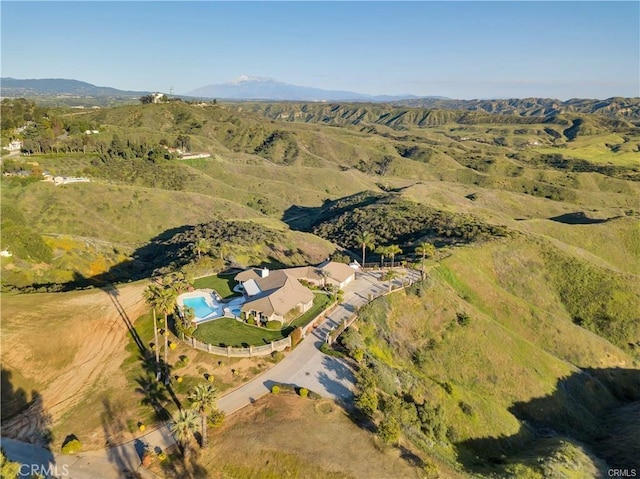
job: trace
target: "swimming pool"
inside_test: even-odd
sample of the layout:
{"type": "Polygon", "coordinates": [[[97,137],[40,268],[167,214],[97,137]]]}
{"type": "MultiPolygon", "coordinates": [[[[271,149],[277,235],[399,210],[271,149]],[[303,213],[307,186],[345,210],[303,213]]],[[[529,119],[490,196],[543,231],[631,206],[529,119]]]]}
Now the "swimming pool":
{"type": "Polygon", "coordinates": [[[218,316],[222,316],[222,309],[214,308],[207,303],[204,297],[200,296],[201,297],[189,298],[185,298],[183,302],[185,306],[193,308],[195,313],[196,320],[205,319],[213,315],[218,316]]]}
{"type": "Polygon", "coordinates": [[[216,292],[210,289],[203,289],[181,294],[177,299],[178,308],[188,307],[193,309],[195,316],[194,321],[198,323],[219,318],[225,316],[229,316],[240,317],[242,305],[246,302],[245,297],[236,297],[227,302],[221,302],[216,292]]]}

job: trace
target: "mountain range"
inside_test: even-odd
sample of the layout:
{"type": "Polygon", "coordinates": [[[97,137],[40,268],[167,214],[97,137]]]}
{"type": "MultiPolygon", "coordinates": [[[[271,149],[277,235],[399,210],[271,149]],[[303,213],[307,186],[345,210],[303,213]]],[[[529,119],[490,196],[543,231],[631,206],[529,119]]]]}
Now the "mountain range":
{"type": "Polygon", "coordinates": [[[121,90],[110,87],[97,86],[86,82],[70,79],[16,79],[9,77],[4,77],[0,79],[0,95],[3,97],[34,97],[58,95],[85,97],[138,97],[150,93],[145,91],[131,91],[121,90]]]}
{"type": "MultiPolygon", "coordinates": [[[[253,77],[244,75],[227,83],[207,85],[177,96],[183,97],[210,98],[234,100],[299,101],[347,101],[370,102],[389,102],[401,100],[416,100],[421,98],[413,95],[370,95],[349,91],[327,90],[290,84],[267,78],[253,77]]],[[[85,82],[69,79],[16,79],[8,77],[0,78],[0,89],[2,97],[36,97],[56,95],[61,95],[81,97],[137,97],[151,93],[147,91],[128,91],[107,87],[98,86],[85,82]]],[[[426,97],[436,99],[444,99],[444,97],[426,97]]]]}
{"type": "MultiPolygon", "coordinates": [[[[418,99],[416,95],[369,95],[355,92],[338,90],[326,90],[318,88],[302,86],[281,82],[269,78],[255,77],[243,75],[232,81],[220,84],[214,84],[200,87],[185,94],[194,97],[229,99],[240,100],[311,101],[348,101],[371,102],[389,102],[401,100],[418,99]]],[[[444,97],[436,97],[441,99],[444,97]]]]}
{"type": "MultiPolygon", "coordinates": [[[[581,99],[577,98],[564,101],[547,98],[485,99],[463,100],[435,96],[393,95],[374,95],[338,90],[327,90],[290,84],[266,78],[243,75],[229,82],[204,86],[180,95],[173,95],[187,100],[196,98],[247,101],[335,102],[372,103],[389,103],[396,107],[416,109],[423,108],[435,110],[457,110],[504,115],[549,117],[561,114],[593,113],[632,122],[636,126],[640,124],[640,98],[581,99]]],[[[0,96],[34,98],[53,104],[72,103],[110,105],[134,100],[151,92],[147,91],[129,91],[96,85],[72,79],[17,79],[5,77],[0,79],[0,96]]]]}

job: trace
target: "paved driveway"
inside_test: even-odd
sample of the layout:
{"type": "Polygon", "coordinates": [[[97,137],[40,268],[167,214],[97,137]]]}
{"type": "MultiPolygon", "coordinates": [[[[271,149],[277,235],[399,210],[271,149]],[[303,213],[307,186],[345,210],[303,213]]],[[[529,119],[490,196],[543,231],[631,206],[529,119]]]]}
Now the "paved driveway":
{"type": "MultiPolygon", "coordinates": [[[[354,381],[353,371],[346,361],[323,354],[319,349],[328,332],[350,316],[360,307],[374,298],[388,291],[388,282],[380,282],[381,272],[357,273],[357,279],[345,287],[344,301],[330,315],[289,354],[278,364],[254,380],[218,399],[218,407],[228,414],[232,413],[253,402],[269,392],[273,383],[284,383],[308,388],[327,398],[342,402],[348,401],[353,397],[354,381]]],[[[407,270],[405,281],[410,278],[414,281],[419,279],[421,273],[407,270]]],[[[402,278],[398,278],[392,282],[394,287],[402,285],[402,278]]]]}

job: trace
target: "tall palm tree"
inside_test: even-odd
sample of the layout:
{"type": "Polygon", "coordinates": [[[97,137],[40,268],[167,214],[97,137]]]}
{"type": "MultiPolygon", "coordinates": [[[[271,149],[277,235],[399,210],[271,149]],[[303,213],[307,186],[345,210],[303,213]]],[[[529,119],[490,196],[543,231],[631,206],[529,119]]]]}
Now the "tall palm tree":
{"type": "Polygon", "coordinates": [[[366,248],[373,250],[375,243],[375,237],[370,233],[365,231],[358,234],[356,240],[358,244],[362,249],[362,266],[364,269],[366,260],[365,253],[366,248]]]}
{"type": "Polygon", "coordinates": [[[207,431],[207,413],[214,408],[217,397],[217,391],[210,383],[204,383],[196,386],[189,395],[189,400],[195,410],[197,410],[200,415],[201,423],[201,429],[202,441],[201,446],[204,450],[208,446],[207,431]]]}
{"type": "Polygon", "coordinates": [[[156,309],[160,307],[159,299],[161,295],[161,288],[156,284],[151,284],[144,290],[143,294],[145,301],[148,305],[152,307],[153,315],[154,337],[156,368],[156,379],[159,380],[160,376],[160,361],[159,363],[160,346],[158,342],[158,329],[157,324],[156,309]]]}
{"type": "Polygon", "coordinates": [[[388,246],[388,253],[391,258],[391,268],[395,267],[394,266],[394,263],[395,255],[400,254],[402,254],[402,249],[397,245],[393,244],[388,246]]]}
{"type": "Polygon", "coordinates": [[[191,409],[187,410],[179,410],[178,416],[174,418],[170,429],[175,438],[180,445],[185,456],[187,456],[189,452],[189,446],[193,433],[198,429],[198,420],[197,413],[191,409]]]}
{"type": "Polygon", "coordinates": [[[158,306],[160,310],[164,315],[164,352],[165,374],[165,384],[169,384],[169,370],[167,358],[168,352],[168,316],[174,309],[176,305],[176,301],[177,293],[173,288],[166,286],[160,290],[160,295],[158,299],[158,306]]]}
{"type": "Polygon", "coordinates": [[[433,244],[428,242],[424,242],[416,247],[415,252],[422,256],[421,275],[423,279],[425,275],[424,266],[424,262],[426,257],[432,257],[435,253],[435,248],[433,244]]]}
{"type": "Polygon", "coordinates": [[[374,252],[380,255],[381,259],[381,263],[380,266],[383,267],[384,265],[384,258],[389,255],[389,247],[387,246],[378,246],[375,250],[374,252]]]}

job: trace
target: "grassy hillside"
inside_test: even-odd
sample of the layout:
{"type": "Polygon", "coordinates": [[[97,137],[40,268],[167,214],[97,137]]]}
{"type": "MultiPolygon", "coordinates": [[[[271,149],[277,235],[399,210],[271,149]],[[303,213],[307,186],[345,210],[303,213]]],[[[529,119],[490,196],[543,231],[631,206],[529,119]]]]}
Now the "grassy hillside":
{"type": "MultiPolygon", "coordinates": [[[[363,371],[370,371],[370,378],[360,375],[361,394],[375,392],[378,404],[371,416],[383,437],[396,416],[404,438],[422,449],[424,453],[462,465],[469,472],[523,477],[524,473],[556,477],[562,471],[596,477],[605,469],[604,459],[620,464],[625,448],[616,449],[622,456],[600,455],[595,445],[608,434],[610,423],[602,420],[603,413],[640,400],[640,366],[639,345],[628,346],[628,338],[637,338],[640,332],[635,328],[618,347],[572,322],[574,304],[569,303],[565,289],[576,287],[570,270],[560,282],[556,276],[562,265],[549,262],[549,255],[560,255],[547,245],[521,239],[464,248],[445,260],[432,271],[428,283],[382,298],[364,308],[354,330],[346,334],[343,344],[358,358],[358,350],[364,351],[363,371]]],[[[635,318],[638,297],[615,303],[627,310],[615,319],[624,323],[624,317],[635,318]]],[[[625,284],[629,294],[637,294],[634,281],[625,284]]],[[[591,304],[604,304],[595,296],[591,304]]],[[[360,400],[358,404],[371,404],[370,400],[360,400]]],[[[588,303],[588,293],[580,298],[588,303]]],[[[638,320],[630,322],[637,328],[638,320]]]]}
{"type": "MultiPolygon", "coordinates": [[[[436,243],[439,261],[430,260],[429,282],[372,302],[343,341],[348,353],[361,361],[359,405],[364,414],[352,416],[354,423],[377,433],[381,440],[335,416],[325,433],[366,442],[373,465],[389,460],[409,476],[439,472],[443,478],[473,474],[497,477],[595,477],[609,466],[639,456],[632,447],[636,423],[621,424],[635,409],[639,399],[640,323],[637,311],[640,264],[638,128],[623,118],[590,115],[582,111],[530,114],[494,104],[500,114],[371,105],[268,104],[191,105],[178,102],[158,105],[131,105],[87,111],[31,109],[37,124],[27,130],[31,154],[2,161],[2,246],[14,255],[1,260],[4,288],[60,290],[134,280],[183,267],[191,275],[232,266],[316,264],[341,246],[359,258],[358,231],[372,232],[377,246],[397,243],[404,251],[395,260],[416,262],[415,246],[424,240],[436,243]],[[42,170],[56,175],[89,176],[92,182],[58,186],[38,180],[42,170]],[[212,248],[200,261],[193,244],[205,238],[212,248]],[[176,147],[211,156],[180,161],[176,147]],[[612,445],[610,433],[616,428],[625,432],[619,446],[612,445]],[[399,448],[384,446],[401,432],[399,448]],[[82,135],[89,126],[100,133],[82,135]]],[[[101,428],[102,399],[122,409],[121,421],[135,425],[137,415],[152,421],[152,409],[122,392],[135,382],[139,368],[135,348],[122,357],[127,335],[117,302],[125,300],[142,316],[141,285],[132,285],[116,296],[101,291],[45,294],[3,296],[3,339],[11,342],[3,350],[3,390],[11,392],[9,414],[19,411],[39,390],[54,400],[54,429],[101,428]],[[97,373],[83,369],[85,357],[104,349],[97,373]],[[76,380],[70,392],[54,381],[58,369],[76,380]],[[84,342],[85,325],[104,332],[84,342]],[[42,336],[53,332],[60,340],[47,343],[42,336]],[[117,342],[110,332],[116,323],[120,325],[117,342]],[[113,387],[101,380],[119,376],[113,387]],[[67,409],[57,403],[74,397],[67,409]]],[[[253,448],[253,439],[232,426],[222,432],[214,450],[230,452],[223,462],[216,451],[201,458],[215,474],[254,478],[265,460],[308,476],[309,465],[281,452],[284,443],[274,435],[268,447],[253,448]],[[242,453],[236,443],[242,436],[250,443],[242,453]]],[[[361,477],[372,474],[361,454],[351,468],[337,470],[324,461],[313,462],[318,477],[361,477]]],[[[276,406],[270,403],[250,417],[279,432],[322,423],[324,415],[308,423],[296,415],[283,429],[259,415],[276,406]]],[[[180,396],[208,370],[200,363],[189,368],[180,396]]],[[[310,459],[323,434],[310,433],[310,448],[297,447],[295,454],[310,459]]],[[[148,315],[139,323],[146,342],[152,338],[148,315]]],[[[227,367],[224,385],[230,388],[240,380],[227,367]]],[[[258,375],[260,367],[249,361],[244,370],[258,375]]],[[[184,351],[171,352],[173,365],[184,351]]],[[[17,134],[3,127],[3,138],[17,134]]],[[[14,128],[25,119],[16,113],[14,128]]]]}

